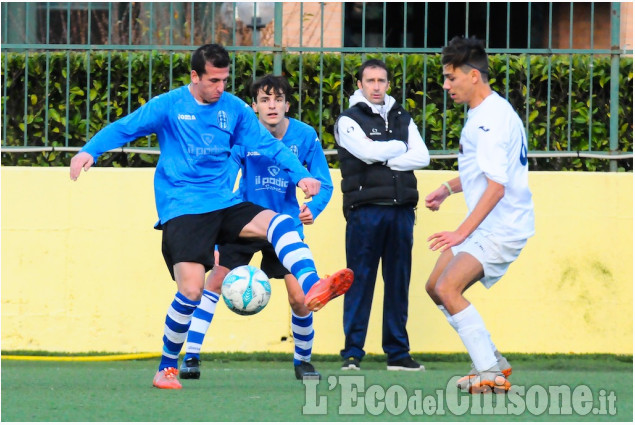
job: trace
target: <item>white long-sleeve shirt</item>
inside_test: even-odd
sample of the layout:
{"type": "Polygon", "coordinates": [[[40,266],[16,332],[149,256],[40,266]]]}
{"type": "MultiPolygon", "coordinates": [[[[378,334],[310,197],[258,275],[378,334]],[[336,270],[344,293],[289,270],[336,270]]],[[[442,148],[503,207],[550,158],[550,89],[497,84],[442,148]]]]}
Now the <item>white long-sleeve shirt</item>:
{"type": "MultiPolygon", "coordinates": [[[[408,171],[422,168],[429,165],[430,159],[429,153],[416,125],[411,118],[408,128],[408,141],[393,140],[378,142],[369,139],[359,124],[349,117],[343,116],[338,119],[335,133],[338,144],[360,160],[368,164],[379,162],[385,162],[387,166],[396,171],[408,171]]],[[[370,106],[373,111],[387,121],[387,114],[396,102],[392,96],[385,95],[384,105],[375,105],[369,102],[362,94],[362,90],[358,90],[350,97],[350,107],[362,101],[370,106]]]]}

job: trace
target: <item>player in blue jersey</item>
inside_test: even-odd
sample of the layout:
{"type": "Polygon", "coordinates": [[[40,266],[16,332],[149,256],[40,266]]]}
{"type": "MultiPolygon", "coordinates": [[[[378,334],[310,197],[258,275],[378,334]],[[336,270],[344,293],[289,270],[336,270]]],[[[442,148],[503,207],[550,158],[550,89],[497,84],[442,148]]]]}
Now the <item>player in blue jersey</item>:
{"type": "MultiPolygon", "coordinates": [[[[252,106],[260,121],[269,132],[287,146],[321,183],[321,190],[311,201],[299,206],[295,188],[288,173],[280,169],[275,162],[259,150],[237,145],[232,148],[232,155],[236,169],[232,175],[236,175],[239,168],[241,172],[239,191],[242,199],[292,216],[298,233],[303,237],[303,224],[312,224],[317,216],[323,211],[331,197],[333,188],[329,170],[319,138],[313,128],[295,119],[286,117],[289,107],[291,88],[286,78],[270,75],[266,75],[251,85],[252,106]]],[[[200,352],[204,337],[212,321],[224,277],[234,268],[249,263],[256,251],[262,253],[261,269],[271,278],[284,279],[292,311],[291,326],[295,344],[294,365],[296,378],[319,377],[310,361],[314,335],[312,312],[305,306],[305,295],[297,279],[280,263],[271,244],[266,241],[244,240],[219,246],[219,262],[208,276],[202,299],[193,316],[186,344],[186,350],[179,376],[183,379],[198,379],[200,375],[200,352]]]]}
{"type": "Polygon", "coordinates": [[[178,357],[185,340],[193,312],[200,303],[205,281],[205,273],[214,266],[214,244],[236,241],[240,236],[266,239],[272,243],[281,262],[301,283],[307,307],[316,312],[331,299],[346,291],[352,282],[352,271],[345,269],[321,280],[317,274],[311,252],[297,232],[293,218],[242,200],[238,194],[233,193],[233,182],[230,177],[230,153],[233,145],[243,145],[273,158],[276,163],[309,198],[318,194],[321,182],[311,176],[290,150],[263,127],[249,106],[225,90],[229,74],[230,57],[221,45],[207,44],[193,52],[191,60],[191,83],[154,98],[126,117],[110,124],[96,134],[70,161],[70,179],[77,180],[83,168],[86,172],[104,152],[117,148],[140,137],[156,133],[161,153],[154,176],[155,201],[159,219],[155,227],[162,230],[162,251],[167,266],[177,285],[177,292],[169,308],[165,321],[162,356],[152,384],[157,388],[178,390],[182,387],[177,377],[178,357]]]}

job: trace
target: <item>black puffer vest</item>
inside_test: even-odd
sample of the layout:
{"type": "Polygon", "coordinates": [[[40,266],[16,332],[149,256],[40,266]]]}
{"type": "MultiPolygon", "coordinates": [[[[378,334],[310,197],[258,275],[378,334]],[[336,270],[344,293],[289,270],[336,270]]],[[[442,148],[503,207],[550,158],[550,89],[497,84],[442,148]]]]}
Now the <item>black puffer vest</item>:
{"type": "MultiPolygon", "coordinates": [[[[360,160],[338,145],[337,147],[342,177],[341,188],[343,195],[343,204],[344,216],[347,217],[349,211],[361,205],[368,204],[391,205],[408,205],[417,206],[418,199],[417,181],[413,171],[395,171],[380,163],[367,164],[360,160]]],[[[408,127],[412,116],[399,104],[395,104],[389,112],[387,124],[379,114],[374,113],[368,105],[360,102],[343,112],[340,116],[346,116],[357,122],[368,137],[378,142],[396,139],[406,142],[408,138],[408,127]]]]}

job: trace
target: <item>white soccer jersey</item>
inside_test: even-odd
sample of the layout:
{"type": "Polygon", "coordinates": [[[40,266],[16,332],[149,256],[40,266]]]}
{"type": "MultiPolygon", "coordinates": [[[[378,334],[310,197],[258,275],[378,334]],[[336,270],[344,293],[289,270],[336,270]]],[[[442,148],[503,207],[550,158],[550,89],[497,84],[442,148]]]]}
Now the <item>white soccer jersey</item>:
{"type": "Polygon", "coordinates": [[[526,239],[534,234],[534,217],[532,197],[528,184],[527,141],[522,121],[507,100],[494,92],[478,106],[468,111],[468,118],[461,134],[458,162],[460,178],[469,214],[475,207],[487,187],[486,177],[505,186],[505,194],[478,228],[491,232],[500,240],[507,241],[526,239]]]}

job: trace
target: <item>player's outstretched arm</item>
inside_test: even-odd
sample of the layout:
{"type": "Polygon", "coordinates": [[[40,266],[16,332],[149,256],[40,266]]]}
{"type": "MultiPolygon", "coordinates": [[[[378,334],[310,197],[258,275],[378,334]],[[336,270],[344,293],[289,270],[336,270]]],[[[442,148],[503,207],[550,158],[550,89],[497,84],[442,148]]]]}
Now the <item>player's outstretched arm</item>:
{"type": "Polygon", "coordinates": [[[86,171],[94,164],[94,160],[91,154],[84,152],[79,152],[71,159],[70,168],[70,176],[71,180],[76,181],[80,174],[82,169],[86,171]]]}

